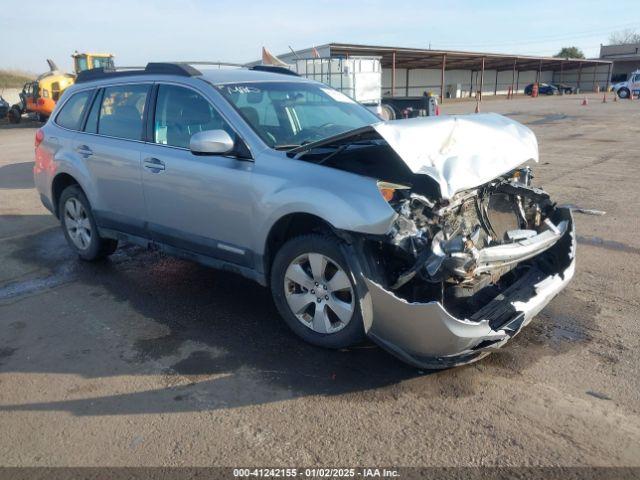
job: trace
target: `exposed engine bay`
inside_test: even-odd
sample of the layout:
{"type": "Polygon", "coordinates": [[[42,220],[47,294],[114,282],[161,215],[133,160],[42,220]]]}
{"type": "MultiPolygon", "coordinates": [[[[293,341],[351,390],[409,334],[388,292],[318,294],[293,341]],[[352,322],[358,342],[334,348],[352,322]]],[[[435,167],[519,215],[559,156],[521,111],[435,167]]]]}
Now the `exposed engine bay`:
{"type": "Polygon", "coordinates": [[[396,189],[393,199],[389,202],[398,215],[388,236],[379,246],[383,254],[379,256],[386,282],[385,288],[408,301],[440,300],[448,309],[461,315],[470,314],[499,293],[500,289],[510,282],[516,275],[507,275],[517,269],[527,267],[521,263],[549,249],[567,229],[567,221],[556,223],[550,218],[555,206],[545,191],[531,186],[532,175],[529,168],[521,168],[477,188],[461,192],[449,200],[434,201],[409,189],[396,189]]]}

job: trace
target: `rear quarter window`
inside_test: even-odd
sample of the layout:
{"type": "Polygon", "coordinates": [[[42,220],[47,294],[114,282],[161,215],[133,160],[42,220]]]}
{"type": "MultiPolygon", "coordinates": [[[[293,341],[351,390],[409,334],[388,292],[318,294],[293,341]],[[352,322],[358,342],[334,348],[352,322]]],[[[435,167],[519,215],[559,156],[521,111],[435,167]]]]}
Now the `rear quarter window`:
{"type": "Polygon", "coordinates": [[[81,123],[88,103],[94,90],[89,90],[73,94],[67,102],[63,106],[60,112],[57,116],[55,122],[62,127],[73,130],[81,130],[81,123]]]}

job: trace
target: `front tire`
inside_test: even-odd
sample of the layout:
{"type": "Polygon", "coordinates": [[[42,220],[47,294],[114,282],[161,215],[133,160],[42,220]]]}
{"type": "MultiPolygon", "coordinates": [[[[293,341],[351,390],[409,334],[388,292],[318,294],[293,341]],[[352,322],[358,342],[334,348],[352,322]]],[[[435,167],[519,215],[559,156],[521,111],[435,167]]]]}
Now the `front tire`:
{"type": "Polygon", "coordinates": [[[71,185],[62,192],[58,205],[58,211],[63,231],[68,244],[78,255],[82,259],[86,261],[95,261],[106,257],[116,251],[118,244],[117,240],[103,238],[99,236],[98,229],[89,202],[81,188],[77,185],[71,185]]]}
{"type": "Polygon", "coordinates": [[[620,88],[618,91],[618,94],[619,98],[624,99],[625,99],[629,98],[630,94],[630,92],[628,89],[624,88],[620,88]]]}
{"type": "Polygon", "coordinates": [[[362,341],[364,337],[364,328],[354,278],[342,253],[339,240],[335,237],[317,234],[310,234],[291,239],[282,246],[275,256],[271,271],[271,289],[273,298],[280,314],[293,332],[308,343],[326,348],[338,349],[354,345],[362,341]]]}

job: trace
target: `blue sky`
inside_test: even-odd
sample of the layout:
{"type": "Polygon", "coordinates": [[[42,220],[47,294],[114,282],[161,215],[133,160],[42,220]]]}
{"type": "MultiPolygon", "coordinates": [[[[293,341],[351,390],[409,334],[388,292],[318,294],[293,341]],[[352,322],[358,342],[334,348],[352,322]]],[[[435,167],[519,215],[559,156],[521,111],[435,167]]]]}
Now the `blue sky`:
{"type": "Polygon", "coordinates": [[[295,49],[336,41],[341,42],[466,50],[543,55],[553,55],[563,46],[577,45],[589,56],[598,56],[600,42],[606,44],[611,32],[628,28],[640,31],[640,11],[637,0],[618,0],[614,2],[565,0],[493,1],[458,0],[449,2],[388,0],[380,1],[318,0],[311,2],[293,0],[252,2],[245,0],[172,0],[143,1],[127,0],[78,0],[32,1],[3,0],[0,18],[0,67],[40,72],[46,70],[45,58],[52,58],[62,69],[70,69],[72,51],[106,51],[116,54],[116,64],[121,66],[142,65],[148,61],[195,60],[215,60],[242,62],[258,59],[263,44],[275,54],[288,51],[288,44],[295,49]]]}

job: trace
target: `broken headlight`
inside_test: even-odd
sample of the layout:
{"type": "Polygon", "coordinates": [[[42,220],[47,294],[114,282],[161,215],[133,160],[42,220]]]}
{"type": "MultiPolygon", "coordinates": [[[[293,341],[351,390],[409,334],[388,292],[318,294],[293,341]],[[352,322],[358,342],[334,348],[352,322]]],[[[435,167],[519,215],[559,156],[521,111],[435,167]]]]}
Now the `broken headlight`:
{"type": "Polygon", "coordinates": [[[408,186],[382,181],[377,182],[378,189],[383,198],[388,202],[390,202],[394,200],[396,196],[396,191],[401,190],[408,190],[411,188],[408,186]]]}

